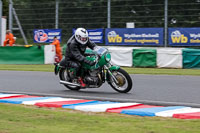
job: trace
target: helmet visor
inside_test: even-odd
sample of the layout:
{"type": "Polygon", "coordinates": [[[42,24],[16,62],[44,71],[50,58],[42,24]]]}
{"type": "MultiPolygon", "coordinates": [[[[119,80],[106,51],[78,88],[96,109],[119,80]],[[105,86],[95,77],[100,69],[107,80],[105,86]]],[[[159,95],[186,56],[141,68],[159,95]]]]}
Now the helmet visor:
{"type": "Polygon", "coordinates": [[[87,42],[88,38],[89,37],[80,37],[80,40],[83,42],[87,42]]]}

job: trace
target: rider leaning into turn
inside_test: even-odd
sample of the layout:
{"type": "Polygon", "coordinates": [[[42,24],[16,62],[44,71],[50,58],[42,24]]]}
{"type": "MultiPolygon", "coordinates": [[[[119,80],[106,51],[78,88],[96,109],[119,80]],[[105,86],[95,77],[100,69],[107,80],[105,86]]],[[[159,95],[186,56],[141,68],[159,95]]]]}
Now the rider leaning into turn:
{"type": "Polygon", "coordinates": [[[74,75],[76,79],[77,78],[80,83],[81,86],[83,87],[87,86],[86,85],[83,81],[82,77],[80,77],[80,73],[79,71],[81,67],[81,62],[87,63],[88,64],[92,66],[95,65],[95,62],[89,60],[88,61],[84,55],[86,48],[88,47],[92,49],[97,45],[90,40],[89,39],[87,30],[83,28],[78,28],[75,32],[75,34],[68,40],[67,45],[65,56],[65,60],[64,58],[60,63],[61,66],[65,66],[73,68],[77,71],[76,72],[74,75]]]}

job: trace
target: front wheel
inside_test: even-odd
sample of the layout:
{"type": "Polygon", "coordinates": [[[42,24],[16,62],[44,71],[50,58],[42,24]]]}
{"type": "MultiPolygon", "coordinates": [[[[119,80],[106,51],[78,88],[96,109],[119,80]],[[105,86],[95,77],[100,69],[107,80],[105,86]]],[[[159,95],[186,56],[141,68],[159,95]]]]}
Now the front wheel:
{"type": "Polygon", "coordinates": [[[120,68],[117,70],[115,70],[111,71],[112,74],[115,78],[115,79],[109,74],[108,75],[108,82],[114,90],[115,90],[121,93],[125,93],[129,92],[132,88],[132,80],[128,73],[124,70],[120,68]],[[114,80],[116,79],[117,81],[117,82],[114,80]]]}

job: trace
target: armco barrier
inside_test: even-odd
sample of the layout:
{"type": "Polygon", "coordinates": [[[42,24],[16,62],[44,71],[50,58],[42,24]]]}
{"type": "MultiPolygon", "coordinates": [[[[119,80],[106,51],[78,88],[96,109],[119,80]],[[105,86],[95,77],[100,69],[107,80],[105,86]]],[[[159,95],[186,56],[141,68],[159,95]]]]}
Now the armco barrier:
{"type": "MultiPolygon", "coordinates": [[[[104,47],[108,48],[111,54],[111,63],[114,65],[122,66],[135,67],[156,67],[156,66],[160,68],[200,68],[200,49],[194,49],[172,48],[152,48],[130,47],[118,47],[112,46],[108,47],[106,46],[104,47]]],[[[29,47],[16,46],[10,47],[0,47],[0,64],[52,64],[54,63],[55,51],[55,46],[51,45],[47,45],[39,47],[35,46],[29,47]]]]}
{"type": "Polygon", "coordinates": [[[183,49],[183,68],[200,68],[200,49],[183,49]]]}
{"type": "Polygon", "coordinates": [[[126,66],[131,67],[132,65],[132,61],[133,61],[132,57],[132,53],[133,49],[132,47],[108,47],[109,50],[111,54],[111,63],[115,65],[124,66],[126,66]]]}
{"type": "Polygon", "coordinates": [[[15,46],[11,47],[7,46],[9,47],[0,47],[0,64],[44,64],[44,47],[42,47],[38,48],[37,46],[27,47],[15,46]]]}
{"type": "Polygon", "coordinates": [[[40,46],[42,47],[35,46],[27,47],[21,46],[17,46],[9,47],[11,46],[4,47],[0,47],[0,64],[47,64],[54,63],[55,49],[53,45],[48,45],[44,46],[40,46]]]}
{"type": "Polygon", "coordinates": [[[105,47],[108,48],[111,52],[111,62],[115,65],[123,66],[127,66],[132,67],[130,66],[139,67],[154,67],[154,65],[160,68],[200,68],[200,49],[193,49],[173,48],[151,48],[131,47],[117,47],[113,46],[111,47],[105,47]],[[156,50],[156,57],[155,57],[154,53],[156,50]],[[156,58],[156,65],[154,63],[156,58]],[[131,53],[132,51],[132,56],[134,57],[131,57],[131,53]],[[147,51],[150,50],[149,52],[147,51]]]}
{"type": "Polygon", "coordinates": [[[133,49],[133,66],[136,67],[156,67],[156,49],[133,49]]]}
{"type": "Polygon", "coordinates": [[[162,68],[182,68],[183,65],[181,64],[183,64],[182,61],[183,60],[182,55],[182,49],[180,48],[158,48],[157,51],[157,67],[162,68]]]}

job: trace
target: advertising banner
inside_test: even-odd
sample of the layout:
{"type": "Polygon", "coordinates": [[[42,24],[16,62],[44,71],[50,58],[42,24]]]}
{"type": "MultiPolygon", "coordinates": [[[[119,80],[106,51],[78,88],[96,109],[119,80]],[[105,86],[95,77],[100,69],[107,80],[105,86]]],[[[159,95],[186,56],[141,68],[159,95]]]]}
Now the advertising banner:
{"type": "MultiPolygon", "coordinates": [[[[104,33],[103,35],[103,29],[87,29],[89,36],[90,40],[96,43],[103,43],[103,37],[104,33]]],[[[73,29],[73,34],[74,34],[76,29],[73,29]]]]}
{"type": "Polygon", "coordinates": [[[109,29],[106,29],[105,31],[105,35],[106,45],[142,45],[148,45],[159,46],[163,45],[163,28],[113,28],[109,29]]]}
{"type": "Polygon", "coordinates": [[[172,46],[200,46],[200,28],[168,28],[168,33],[169,39],[168,37],[169,45],[172,46]]]}
{"type": "Polygon", "coordinates": [[[61,42],[61,29],[35,29],[33,32],[34,38],[33,36],[34,42],[35,43],[49,43],[53,42],[53,38],[56,36],[59,41],[61,42]]]}

